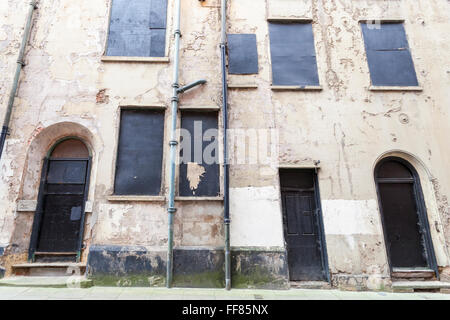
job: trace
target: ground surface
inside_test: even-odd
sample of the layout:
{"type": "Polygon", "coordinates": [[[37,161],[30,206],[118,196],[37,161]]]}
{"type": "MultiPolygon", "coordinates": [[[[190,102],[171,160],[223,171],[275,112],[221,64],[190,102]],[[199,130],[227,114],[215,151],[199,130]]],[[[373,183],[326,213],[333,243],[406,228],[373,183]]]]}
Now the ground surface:
{"type": "Polygon", "coordinates": [[[71,288],[44,288],[22,287],[0,287],[0,300],[55,300],[163,300],[258,300],[262,299],[275,300],[450,300],[450,294],[426,293],[399,293],[377,292],[354,292],[335,290],[316,290],[294,289],[278,291],[266,290],[236,290],[227,291],[219,289],[185,289],[177,288],[173,289],[153,288],[129,288],[107,287],[92,287],[87,289],[71,288]]]}

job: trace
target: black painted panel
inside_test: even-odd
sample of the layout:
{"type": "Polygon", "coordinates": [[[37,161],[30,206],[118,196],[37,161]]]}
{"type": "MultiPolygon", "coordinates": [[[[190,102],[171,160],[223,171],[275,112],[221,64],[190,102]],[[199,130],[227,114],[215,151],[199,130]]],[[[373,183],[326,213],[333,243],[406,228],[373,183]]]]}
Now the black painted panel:
{"type": "Polygon", "coordinates": [[[150,22],[149,27],[152,28],[157,28],[162,29],[166,28],[167,12],[167,0],[151,0],[150,11],[150,22]]]}
{"type": "Polygon", "coordinates": [[[258,58],[256,36],[255,34],[228,34],[228,41],[229,73],[232,74],[258,74],[258,58]]]}
{"type": "Polygon", "coordinates": [[[165,47],[165,43],[167,0],[112,0],[112,6],[107,51],[107,56],[139,56],[143,57],[152,56],[164,56],[165,47]]]}
{"type": "Polygon", "coordinates": [[[153,57],[164,57],[165,55],[165,49],[166,33],[166,29],[151,29],[150,32],[151,41],[150,50],[150,56],[153,57]]]}
{"type": "Polygon", "coordinates": [[[79,236],[81,212],[84,199],[84,195],[47,195],[45,198],[44,211],[42,219],[42,223],[39,235],[39,240],[37,250],[44,252],[72,252],[77,251],[77,247],[79,236]],[[80,218],[78,218],[78,210],[80,218]]]}
{"type": "Polygon", "coordinates": [[[116,165],[115,194],[120,195],[159,195],[161,186],[163,147],[164,125],[164,112],[151,110],[122,110],[121,115],[121,123],[117,161],[116,165]]]}
{"type": "Polygon", "coordinates": [[[273,85],[319,85],[316,56],[314,42],[313,32],[311,24],[290,23],[269,23],[269,28],[271,48],[272,71],[273,85]]]}
{"type": "Polygon", "coordinates": [[[218,145],[218,138],[217,134],[218,130],[218,114],[215,112],[182,112],[181,127],[190,133],[190,144],[184,136],[180,150],[180,157],[182,161],[180,165],[180,175],[179,192],[180,196],[218,196],[220,193],[220,189],[219,174],[220,176],[218,145]],[[188,172],[188,166],[193,167],[197,167],[198,172],[203,174],[197,175],[200,180],[198,184],[195,182],[196,177],[188,172]],[[210,140],[205,139],[206,132],[216,135],[210,137],[210,140]],[[206,154],[210,155],[211,160],[202,156],[206,154]],[[216,129],[211,131],[208,129],[216,129]]]}
{"type": "Polygon", "coordinates": [[[363,23],[362,26],[371,78],[373,85],[382,86],[417,86],[418,82],[403,24],[399,23],[394,23],[382,24],[379,26],[370,25],[363,23]]]}
{"type": "MultiPolygon", "coordinates": [[[[148,249],[144,247],[132,246],[108,246],[92,245],[89,250],[88,260],[87,264],[89,269],[89,274],[95,278],[95,276],[103,275],[128,276],[134,276],[137,274],[154,274],[164,276],[166,269],[165,257],[165,253],[148,251],[148,249]]],[[[146,284],[148,287],[148,278],[146,284]]]]}
{"type": "Polygon", "coordinates": [[[307,169],[303,170],[295,169],[280,169],[280,178],[281,188],[309,189],[314,188],[314,171],[307,169]]]}
{"type": "Polygon", "coordinates": [[[49,165],[49,169],[47,177],[47,183],[52,184],[84,184],[85,182],[87,165],[87,161],[74,161],[69,160],[65,161],[50,161],[49,165]]]}
{"type": "Polygon", "coordinates": [[[413,174],[412,173],[406,166],[399,162],[395,161],[387,161],[377,170],[376,175],[377,178],[391,178],[389,179],[397,178],[408,178],[412,179],[413,178],[413,174]]]}

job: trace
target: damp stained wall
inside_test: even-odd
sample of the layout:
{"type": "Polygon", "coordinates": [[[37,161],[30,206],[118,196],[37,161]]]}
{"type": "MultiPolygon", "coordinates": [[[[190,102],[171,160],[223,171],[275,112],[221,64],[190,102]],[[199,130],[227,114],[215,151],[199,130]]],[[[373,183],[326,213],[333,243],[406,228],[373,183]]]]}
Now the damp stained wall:
{"type": "MultiPolygon", "coordinates": [[[[450,3],[445,0],[391,1],[353,0],[243,0],[229,2],[229,33],[255,33],[257,37],[259,68],[258,75],[229,75],[230,84],[249,85],[253,88],[230,89],[230,128],[235,129],[275,129],[279,135],[279,166],[310,167],[320,159],[318,174],[330,268],[333,274],[347,274],[388,276],[388,268],[373,174],[375,163],[384,155],[395,154],[409,159],[419,172],[424,191],[432,235],[439,266],[449,266],[450,224],[449,208],[450,184],[449,112],[450,60],[449,39],[450,3]],[[270,45],[267,21],[269,17],[312,19],[321,91],[274,91],[271,87],[270,45]],[[370,78],[359,19],[403,19],[419,82],[423,90],[419,92],[398,91],[378,92],[369,90],[370,78]]],[[[19,200],[36,200],[43,157],[52,144],[65,135],[79,135],[85,139],[94,154],[89,197],[94,209],[87,214],[85,244],[142,245],[164,251],[167,243],[167,218],[165,198],[142,201],[126,197],[112,201],[120,108],[129,106],[166,108],[165,146],[169,139],[173,46],[172,42],[174,1],[169,1],[166,52],[170,62],[103,62],[108,26],[110,0],[57,0],[50,2],[41,0],[36,12],[11,124],[11,130],[0,165],[0,246],[10,246],[19,254],[27,251],[33,212],[17,212],[16,207],[19,200]]],[[[279,183],[276,166],[231,165],[231,245],[237,247],[284,250],[279,183]]],[[[186,93],[181,97],[180,106],[219,108],[221,104],[220,59],[220,9],[218,0],[196,1],[182,0],[180,83],[185,84],[204,77],[208,84],[186,93]]],[[[222,201],[177,201],[178,210],[175,221],[175,246],[223,247],[222,201]]],[[[0,116],[4,114],[11,86],[28,4],[25,0],[0,1],[0,116]]],[[[168,196],[168,146],[164,151],[162,196],[168,196]]]]}

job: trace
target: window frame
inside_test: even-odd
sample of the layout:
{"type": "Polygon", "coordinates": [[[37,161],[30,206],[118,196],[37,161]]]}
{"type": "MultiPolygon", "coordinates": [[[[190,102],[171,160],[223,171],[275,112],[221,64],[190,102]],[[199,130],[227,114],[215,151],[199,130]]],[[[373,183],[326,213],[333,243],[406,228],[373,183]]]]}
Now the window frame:
{"type": "Polygon", "coordinates": [[[171,1],[167,0],[166,21],[166,29],[164,55],[163,57],[142,56],[108,56],[107,53],[108,48],[110,31],[111,21],[111,17],[113,5],[114,0],[109,0],[108,4],[109,8],[108,7],[107,29],[102,56],[101,57],[101,62],[143,62],[166,63],[170,62],[169,54],[170,36],[172,27],[171,25],[169,29],[169,13],[172,17],[172,10],[171,1]]]}
{"type": "Polygon", "coordinates": [[[358,22],[364,51],[368,74],[369,74],[369,83],[368,90],[376,92],[395,91],[406,91],[419,92],[423,91],[417,70],[416,62],[410,44],[410,39],[409,39],[405,21],[405,19],[360,19],[358,22]],[[374,22],[382,24],[401,24],[405,33],[405,37],[408,44],[409,51],[416,76],[417,81],[418,85],[404,86],[376,85],[372,81],[372,75],[370,69],[369,60],[367,55],[368,51],[366,45],[366,40],[364,36],[362,24],[374,23],[374,22]]]}
{"type": "Polygon", "coordinates": [[[224,169],[223,162],[224,164],[223,153],[223,123],[222,114],[219,107],[215,106],[180,106],[178,111],[177,128],[178,135],[177,138],[179,142],[181,139],[182,117],[182,112],[214,113],[215,113],[217,117],[218,132],[219,164],[218,163],[219,171],[219,177],[218,181],[219,187],[219,195],[215,196],[184,196],[180,195],[180,182],[181,178],[180,171],[180,149],[178,149],[176,154],[177,160],[176,173],[176,192],[175,201],[224,201],[224,169]]]}
{"type": "Polygon", "coordinates": [[[270,71],[269,71],[271,87],[271,91],[322,91],[323,89],[322,85],[320,68],[318,58],[318,49],[317,45],[315,21],[311,18],[297,18],[287,17],[269,16],[266,21],[267,21],[268,47],[268,58],[270,66],[270,71]],[[317,71],[318,81],[318,85],[279,85],[273,84],[273,67],[271,49],[270,33],[269,28],[270,23],[302,24],[311,24],[312,31],[313,35],[313,44],[315,52],[317,71]]]}
{"type": "Polygon", "coordinates": [[[167,120],[168,114],[166,111],[166,105],[150,105],[146,106],[128,105],[118,106],[116,113],[117,121],[115,137],[115,148],[114,153],[111,181],[111,191],[106,200],[113,202],[116,201],[123,201],[160,202],[165,201],[165,189],[166,183],[165,179],[166,155],[167,151],[165,147],[168,143],[167,132],[167,120]],[[119,144],[121,128],[121,121],[122,111],[128,111],[126,110],[149,111],[159,111],[164,114],[163,133],[162,161],[161,166],[161,177],[159,193],[156,195],[140,195],[128,194],[122,195],[116,193],[115,187],[117,171],[117,164],[119,153],[119,144]]]}

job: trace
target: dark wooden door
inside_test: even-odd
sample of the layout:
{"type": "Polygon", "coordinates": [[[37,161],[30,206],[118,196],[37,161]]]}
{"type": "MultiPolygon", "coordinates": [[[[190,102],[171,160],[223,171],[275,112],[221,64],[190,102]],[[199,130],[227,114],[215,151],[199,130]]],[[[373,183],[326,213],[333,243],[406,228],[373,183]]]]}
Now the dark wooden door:
{"type": "Polygon", "coordinates": [[[45,178],[44,193],[40,200],[43,202],[38,205],[42,210],[41,215],[39,233],[36,250],[40,252],[75,252],[78,250],[82,218],[83,216],[88,168],[89,159],[49,159],[48,168],[45,178]]]}
{"type": "Polygon", "coordinates": [[[392,157],[384,159],[378,164],[375,172],[380,206],[385,236],[386,246],[391,268],[432,268],[438,276],[437,264],[434,253],[427,216],[419,179],[418,174],[410,164],[399,158],[392,157]]]}
{"type": "Polygon", "coordinates": [[[323,246],[320,223],[319,211],[314,179],[314,170],[299,172],[288,170],[280,173],[282,192],[283,215],[285,239],[287,247],[289,272],[291,281],[317,281],[326,280],[327,276],[325,270],[323,246]]]}
{"type": "Polygon", "coordinates": [[[385,225],[388,248],[392,267],[428,267],[425,251],[424,236],[421,231],[419,220],[419,216],[413,187],[413,183],[380,183],[379,188],[385,225]]]}

